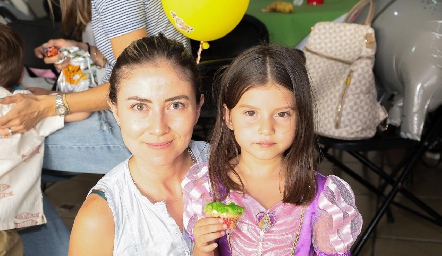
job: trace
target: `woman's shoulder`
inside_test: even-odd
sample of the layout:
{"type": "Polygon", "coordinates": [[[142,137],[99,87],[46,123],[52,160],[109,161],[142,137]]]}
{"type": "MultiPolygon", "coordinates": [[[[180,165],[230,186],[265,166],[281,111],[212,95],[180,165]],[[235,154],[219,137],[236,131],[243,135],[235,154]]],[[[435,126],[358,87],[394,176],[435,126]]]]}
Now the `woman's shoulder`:
{"type": "Polygon", "coordinates": [[[122,180],[126,176],[126,172],[128,172],[128,162],[129,158],[127,159],[116,166],[110,171],[101,178],[91,190],[89,193],[93,190],[100,190],[104,192],[108,192],[115,184],[116,183],[122,180]]]}
{"type": "Polygon", "coordinates": [[[95,251],[99,251],[105,254],[112,253],[114,232],[114,219],[112,213],[105,200],[96,195],[89,195],[80,209],[76,217],[71,234],[71,240],[70,253],[81,255],[86,254],[92,250],[95,251]]]}

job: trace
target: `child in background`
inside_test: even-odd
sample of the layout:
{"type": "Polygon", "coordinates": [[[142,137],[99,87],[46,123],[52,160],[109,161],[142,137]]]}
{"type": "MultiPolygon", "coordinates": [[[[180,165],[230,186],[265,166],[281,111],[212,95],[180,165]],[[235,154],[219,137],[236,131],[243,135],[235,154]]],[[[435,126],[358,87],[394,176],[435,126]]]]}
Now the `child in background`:
{"type": "MultiPolygon", "coordinates": [[[[10,127],[7,134],[0,134],[0,255],[23,255],[23,247],[16,230],[31,226],[40,225],[46,223],[46,218],[43,212],[43,205],[40,179],[43,159],[44,139],[48,135],[64,126],[64,121],[77,121],[87,117],[83,112],[78,115],[68,115],[64,117],[57,116],[46,118],[31,130],[22,134],[16,134],[10,127]]],[[[31,92],[22,89],[18,86],[23,76],[24,44],[22,38],[9,27],[0,23],[0,100],[4,97],[14,94],[31,92]]],[[[0,105],[0,117],[5,115],[14,105],[0,105]]]]}
{"type": "Polygon", "coordinates": [[[186,176],[183,183],[185,203],[184,224],[187,232],[194,237],[194,255],[287,255],[350,255],[350,249],[360,232],[362,225],[362,218],[356,207],[353,192],[346,182],[335,176],[324,176],[314,170],[314,126],[313,99],[304,57],[301,51],[279,46],[256,46],[242,53],[221,74],[217,118],[211,140],[211,151],[209,163],[194,165],[186,176]],[[204,205],[211,201],[232,202],[245,207],[244,213],[233,230],[226,230],[226,225],[218,218],[204,217],[204,205]]]}

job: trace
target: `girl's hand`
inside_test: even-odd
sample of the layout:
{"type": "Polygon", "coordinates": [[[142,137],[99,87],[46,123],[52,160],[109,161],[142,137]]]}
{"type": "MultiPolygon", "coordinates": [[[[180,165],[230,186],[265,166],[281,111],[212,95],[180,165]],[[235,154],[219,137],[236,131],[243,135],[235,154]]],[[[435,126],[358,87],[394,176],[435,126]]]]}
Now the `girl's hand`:
{"type": "Polygon", "coordinates": [[[45,57],[44,53],[44,49],[48,47],[55,47],[60,50],[61,49],[70,46],[75,46],[79,47],[79,42],[73,40],[59,39],[52,39],[42,45],[35,48],[34,51],[36,57],[40,58],[44,58],[44,62],[47,64],[54,64],[54,65],[57,69],[61,69],[68,65],[69,61],[68,59],[64,61],[61,63],[56,63],[61,60],[60,54],[50,57],[45,57]]]}
{"type": "Polygon", "coordinates": [[[5,97],[0,100],[0,104],[10,104],[14,103],[15,105],[6,115],[0,118],[0,135],[9,135],[9,128],[15,133],[23,133],[29,130],[40,122],[43,118],[55,115],[55,96],[45,95],[21,94],[16,94],[16,95],[5,97]]]}
{"type": "Polygon", "coordinates": [[[228,227],[223,222],[221,218],[208,217],[198,220],[195,224],[194,229],[194,233],[195,243],[193,255],[213,255],[213,251],[217,248],[218,244],[214,242],[214,240],[221,237],[225,235],[225,231],[224,230],[228,227]]]}

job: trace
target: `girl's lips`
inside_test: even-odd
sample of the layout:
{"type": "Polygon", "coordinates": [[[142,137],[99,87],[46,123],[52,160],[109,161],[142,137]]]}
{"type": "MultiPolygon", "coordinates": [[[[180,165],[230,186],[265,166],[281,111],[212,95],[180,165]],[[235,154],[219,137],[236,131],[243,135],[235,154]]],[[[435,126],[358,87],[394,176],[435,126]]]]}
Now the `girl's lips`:
{"type": "Polygon", "coordinates": [[[262,148],[267,148],[272,146],[276,143],[270,142],[260,142],[256,144],[262,148]]]}
{"type": "Polygon", "coordinates": [[[155,143],[146,143],[147,146],[154,149],[163,149],[168,147],[172,142],[173,141],[167,141],[169,142],[155,143]]]}

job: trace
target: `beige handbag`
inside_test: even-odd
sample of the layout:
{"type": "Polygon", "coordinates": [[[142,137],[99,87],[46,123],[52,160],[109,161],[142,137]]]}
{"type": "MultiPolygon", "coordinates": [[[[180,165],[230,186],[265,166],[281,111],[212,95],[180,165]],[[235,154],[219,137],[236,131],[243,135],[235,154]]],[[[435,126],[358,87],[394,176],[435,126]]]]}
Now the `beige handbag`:
{"type": "Polygon", "coordinates": [[[376,49],[374,30],[371,26],[374,10],[374,3],[370,0],[360,0],[349,12],[345,18],[344,22],[319,22],[313,27],[304,50],[306,57],[307,68],[310,75],[316,103],[315,112],[315,129],[317,134],[333,138],[352,140],[363,139],[373,137],[380,122],[387,117],[387,113],[378,101],[373,71],[376,49]],[[350,23],[350,19],[369,3],[370,7],[365,24],[350,23]]]}

